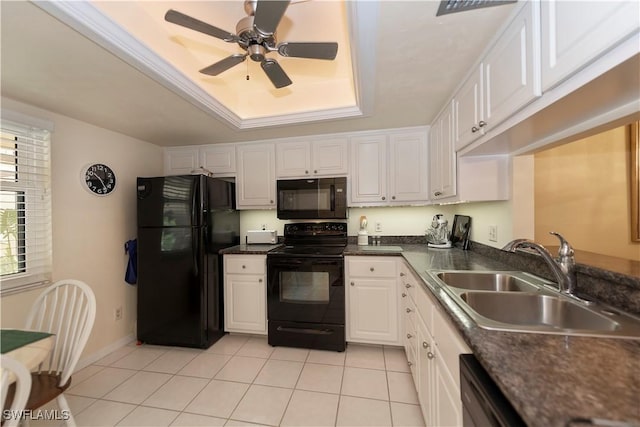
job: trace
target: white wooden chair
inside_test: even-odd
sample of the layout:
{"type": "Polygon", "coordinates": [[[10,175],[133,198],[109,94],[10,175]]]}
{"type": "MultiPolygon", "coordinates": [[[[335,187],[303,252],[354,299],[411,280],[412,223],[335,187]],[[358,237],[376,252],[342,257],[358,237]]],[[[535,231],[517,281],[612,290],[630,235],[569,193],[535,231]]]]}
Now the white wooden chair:
{"type": "Polygon", "coordinates": [[[48,288],[36,299],[27,317],[26,328],[39,331],[55,334],[55,341],[50,356],[39,368],[37,372],[32,373],[32,388],[26,408],[34,410],[56,398],[60,411],[67,411],[69,417],[66,421],[68,426],[75,426],[75,422],[63,393],[70,386],[72,374],[88,339],[94,323],[96,311],[96,303],[94,293],[86,283],[76,280],[67,279],[56,282],[48,288]]]}
{"type": "Polygon", "coordinates": [[[2,419],[4,420],[3,427],[14,427],[18,426],[22,417],[22,410],[24,410],[30,394],[32,380],[30,372],[23,364],[8,356],[2,355],[0,361],[2,369],[1,384],[2,419]],[[15,387],[12,387],[13,397],[12,401],[8,401],[7,397],[9,392],[10,386],[15,380],[15,387]],[[5,407],[5,403],[9,404],[5,407]]]}

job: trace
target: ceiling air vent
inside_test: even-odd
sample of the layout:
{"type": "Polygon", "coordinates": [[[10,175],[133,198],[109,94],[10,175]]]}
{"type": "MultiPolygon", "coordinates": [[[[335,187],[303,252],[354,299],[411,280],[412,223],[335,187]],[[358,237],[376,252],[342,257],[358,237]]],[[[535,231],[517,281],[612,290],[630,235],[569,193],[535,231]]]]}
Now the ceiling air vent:
{"type": "Polygon", "coordinates": [[[507,4],[516,2],[518,0],[442,0],[440,3],[436,16],[437,16],[476,9],[507,4]]]}

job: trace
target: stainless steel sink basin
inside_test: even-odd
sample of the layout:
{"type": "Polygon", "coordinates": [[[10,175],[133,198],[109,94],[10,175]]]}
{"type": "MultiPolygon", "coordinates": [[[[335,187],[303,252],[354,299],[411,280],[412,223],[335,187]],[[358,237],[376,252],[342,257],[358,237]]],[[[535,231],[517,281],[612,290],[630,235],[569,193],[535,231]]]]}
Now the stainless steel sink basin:
{"type": "Polygon", "coordinates": [[[480,315],[495,321],[503,323],[522,326],[578,330],[613,331],[620,329],[620,324],[614,320],[569,300],[555,296],[521,293],[503,293],[468,292],[460,294],[460,298],[473,310],[480,315]]]}
{"type": "Polygon", "coordinates": [[[520,332],[524,332],[640,339],[640,318],[602,304],[584,301],[557,291],[553,283],[533,275],[517,271],[431,271],[431,275],[438,281],[442,290],[453,299],[462,310],[480,327],[486,329],[520,332]]]}
{"type": "Polygon", "coordinates": [[[522,279],[506,272],[467,272],[460,271],[456,272],[440,272],[435,275],[448,286],[469,290],[498,291],[536,291],[538,288],[522,279]]]}

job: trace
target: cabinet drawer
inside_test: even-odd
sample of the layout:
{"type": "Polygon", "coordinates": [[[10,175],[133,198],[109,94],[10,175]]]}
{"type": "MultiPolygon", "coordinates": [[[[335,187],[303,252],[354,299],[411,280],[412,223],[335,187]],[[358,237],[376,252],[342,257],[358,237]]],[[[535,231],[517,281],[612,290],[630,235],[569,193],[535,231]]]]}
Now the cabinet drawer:
{"type": "Polygon", "coordinates": [[[225,274],[265,274],[266,268],[266,256],[260,255],[253,255],[249,256],[239,255],[225,255],[225,274]]]}
{"type": "Polygon", "coordinates": [[[433,314],[435,310],[435,304],[432,300],[432,298],[428,295],[428,291],[422,288],[421,288],[416,291],[416,298],[415,300],[417,311],[422,319],[429,332],[429,333],[433,334],[434,329],[433,314]]]}
{"type": "Polygon", "coordinates": [[[400,267],[400,272],[399,274],[402,292],[406,292],[415,303],[416,299],[416,290],[419,286],[419,282],[410,270],[407,265],[403,263],[400,267]]]}
{"type": "Polygon", "coordinates": [[[377,278],[396,278],[396,268],[397,262],[395,258],[362,257],[350,257],[347,262],[348,266],[349,276],[352,277],[377,278]]]}

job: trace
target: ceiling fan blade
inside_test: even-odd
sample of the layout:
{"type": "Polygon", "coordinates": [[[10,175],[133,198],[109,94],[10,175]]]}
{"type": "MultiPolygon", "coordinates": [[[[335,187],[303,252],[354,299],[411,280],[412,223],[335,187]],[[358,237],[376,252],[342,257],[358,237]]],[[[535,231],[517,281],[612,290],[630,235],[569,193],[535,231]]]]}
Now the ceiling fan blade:
{"type": "Polygon", "coordinates": [[[255,11],[254,20],[254,26],[262,36],[269,36],[274,34],[291,0],[259,0],[255,11]]]}
{"type": "Polygon", "coordinates": [[[292,82],[277,61],[273,59],[267,59],[261,62],[261,66],[264,71],[276,88],[280,88],[285,87],[293,83],[292,82]]]}
{"type": "Polygon", "coordinates": [[[317,59],[333,60],[336,56],[338,47],[338,43],[334,42],[283,42],[278,45],[278,53],[283,56],[288,57],[293,57],[317,59]]]}
{"type": "Polygon", "coordinates": [[[166,11],[165,18],[166,21],[221,39],[228,42],[238,42],[238,37],[234,34],[211,25],[172,9],[166,11]]]}
{"type": "Polygon", "coordinates": [[[247,55],[245,54],[235,54],[226,58],[211,65],[200,70],[200,73],[207,74],[207,75],[216,76],[223,72],[244,61],[247,55]]]}

